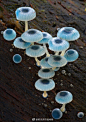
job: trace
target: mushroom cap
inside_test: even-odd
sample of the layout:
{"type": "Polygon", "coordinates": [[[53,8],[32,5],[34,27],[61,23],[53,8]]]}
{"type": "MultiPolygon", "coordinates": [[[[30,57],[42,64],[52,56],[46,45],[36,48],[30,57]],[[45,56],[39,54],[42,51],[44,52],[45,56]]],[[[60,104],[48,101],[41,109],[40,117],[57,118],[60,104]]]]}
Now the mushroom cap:
{"type": "Polygon", "coordinates": [[[37,43],[40,43],[38,44],[48,43],[49,40],[53,38],[52,37],[50,34],[46,32],[42,32],[43,36],[43,39],[37,43]]]}
{"type": "Polygon", "coordinates": [[[57,37],[52,38],[48,43],[49,45],[49,49],[53,51],[60,51],[67,50],[69,47],[69,42],[68,42],[57,37]]]}
{"type": "Polygon", "coordinates": [[[40,65],[43,67],[48,68],[52,68],[52,66],[48,64],[48,58],[50,57],[46,57],[44,58],[40,61],[40,65]]]}
{"type": "Polygon", "coordinates": [[[48,78],[52,78],[55,74],[55,73],[52,69],[42,68],[44,69],[40,69],[38,73],[38,76],[42,78],[46,78],[44,79],[48,78]]]}
{"type": "Polygon", "coordinates": [[[63,114],[59,108],[54,108],[56,109],[53,109],[52,113],[52,117],[55,119],[60,119],[63,115],[63,114]]]}
{"type": "Polygon", "coordinates": [[[79,118],[83,118],[84,114],[83,112],[78,112],[77,117],[79,118]]]}
{"type": "Polygon", "coordinates": [[[26,55],[30,56],[31,57],[39,57],[45,54],[45,48],[44,50],[43,46],[37,45],[33,45],[29,47],[26,49],[26,55]]]}
{"type": "Polygon", "coordinates": [[[17,10],[15,12],[17,20],[24,21],[28,21],[32,20],[36,17],[36,13],[34,9],[30,7],[21,7],[17,8],[17,10]]]}
{"type": "Polygon", "coordinates": [[[64,27],[60,29],[57,33],[57,37],[58,37],[65,40],[69,41],[73,41],[78,39],[80,36],[79,32],[74,28],[72,27],[64,27]]]}
{"type": "Polygon", "coordinates": [[[17,37],[14,41],[13,44],[16,48],[25,49],[29,47],[31,43],[29,42],[27,42],[23,41],[21,37],[17,37]]]}
{"type": "Polygon", "coordinates": [[[66,65],[67,63],[66,57],[65,59],[63,56],[57,55],[59,56],[53,55],[51,55],[48,60],[48,62],[51,66],[56,67],[62,67],[66,65]]]}
{"type": "Polygon", "coordinates": [[[16,63],[20,63],[22,61],[22,57],[18,54],[15,54],[13,57],[13,61],[16,63]]]}
{"type": "Polygon", "coordinates": [[[16,36],[16,32],[12,29],[6,29],[3,33],[3,38],[8,41],[9,41],[13,40],[16,36]]]}
{"type": "Polygon", "coordinates": [[[54,70],[54,71],[58,71],[60,68],[61,67],[56,67],[54,70]]]}
{"type": "Polygon", "coordinates": [[[36,29],[30,29],[28,30],[21,35],[21,38],[26,42],[37,42],[43,39],[43,35],[42,32],[36,29]]]}
{"type": "Polygon", "coordinates": [[[73,95],[68,91],[61,91],[58,93],[57,94],[55,98],[56,102],[60,103],[61,104],[65,104],[70,103],[73,99],[73,95]]]}
{"type": "Polygon", "coordinates": [[[66,57],[67,62],[71,62],[76,60],[79,56],[78,52],[77,51],[73,49],[69,49],[69,51],[68,49],[64,55],[65,59],[66,57]]]}
{"type": "Polygon", "coordinates": [[[55,82],[51,79],[38,79],[35,83],[35,88],[40,91],[49,91],[53,89],[54,89],[55,85],[55,82]]]}

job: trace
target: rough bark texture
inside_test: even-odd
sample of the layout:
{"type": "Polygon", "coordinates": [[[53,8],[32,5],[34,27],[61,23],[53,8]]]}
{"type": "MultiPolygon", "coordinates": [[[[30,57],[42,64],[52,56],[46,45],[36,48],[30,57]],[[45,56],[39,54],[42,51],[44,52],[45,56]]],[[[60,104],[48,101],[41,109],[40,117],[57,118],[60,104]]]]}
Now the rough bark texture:
{"type": "MultiPolygon", "coordinates": [[[[74,96],[74,100],[66,106],[67,113],[64,113],[63,117],[59,120],[57,121],[61,122],[85,122],[86,118],[84,116],[81,120],[77,116],[78,111],[86,112],[86,57],[86,12],[85,7],[86,9],[86,4],[85,0],[30,0],[32,1],[26,0],[0,0],[0,31],[2,31],[6,29],[7,28],[11,28],[15,29],[17,33],[17,37],[21,35],[21,34],[24,30],[24,23],[22,22],[18,22],[16,19],[15,15],[15,11],[18,7],[23,6],[30,6],[34,8],[35,9],[37,13],[37,17],[33,20],[29,22],[29,28],[34,28],[48,32],[54,37],[57,33],[56,29],[65,26],[71,26],[77,29],[80,33],[81,37],[77,40],[73,42],[70,42],[70,48],[77,50],[79,54],[79,59],[72,63],[69,63],[64,67],[57,71],[55,77],[53,78],[54,82],[55,80],[56,86],[54,90],[48,92],[49,95],[47,99],[42,98],[41,94],[43,93],[35,89],[34,85],[35,81],[40,78],[37,75],[37,73],[40,68],[35,65],[35,61],[34,58],[29,57],[24,54],[24,50],[17,49],[12,46],[13,41],[9,42],[3,39],[3,37],[0,33],[0,122],[32,122],[32,118],[48,118],[46,119],[51,118],[52,120],[51,111],[55,108],[59,108],[62,106],[61,105],[55,102],[55,97],[56,93],[62,90],[66,90],[70,91],[73,95],[74,96]],[[20,64],[15,64],[12,60],[12,56],[17,53],[18,53],[22,56],[23,60],[20,64]],[[66,75],[62,74],[62,70],[66,70],[66,75]],[[71,76],[69,76],[69,73],[71,73],[71,76]]],[[[56,120],[53,119],[53,122],[56,122],[56,120]]],[[[51,53],[50,49],[49,52],[51,53]]]]}

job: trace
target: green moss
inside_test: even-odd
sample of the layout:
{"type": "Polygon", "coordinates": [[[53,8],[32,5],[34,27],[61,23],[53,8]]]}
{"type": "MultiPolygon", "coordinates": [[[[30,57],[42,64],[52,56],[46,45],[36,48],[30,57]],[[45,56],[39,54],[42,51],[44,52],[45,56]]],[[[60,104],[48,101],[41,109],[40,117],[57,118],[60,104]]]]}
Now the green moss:
{"type": "Polygon", "coordinates": [[[0,11],[3,11],[3,9],[0,5],[0,11]]]}

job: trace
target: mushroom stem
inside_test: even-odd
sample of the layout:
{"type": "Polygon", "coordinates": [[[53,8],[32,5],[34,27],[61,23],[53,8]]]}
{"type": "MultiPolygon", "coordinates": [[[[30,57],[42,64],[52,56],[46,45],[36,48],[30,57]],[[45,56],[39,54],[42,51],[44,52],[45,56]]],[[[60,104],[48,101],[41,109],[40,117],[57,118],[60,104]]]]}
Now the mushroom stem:
{"type": "Polygon", "coordinates": [[[55,70],[56,67],[53,67],[52,70],[55,70]]]}
{"type": "Polygon", "coordinates": [[[45,92],[44,90],[43,96],[45,99],[48,95],[46,91],[45,92]]]}
{"type": "Polygon", "coordinates": [[[34,42],[32,42],[31,45],[34,45],[34,42]]]}
{"type": "Polygon", "coordinates": [[[28,21],[25,21],[25,31],[29,30],[28,29],[28,21]]]}
{"type": "Polygon", "coordinates": [[[64,103],[60,109],[63,113],[65,110],[66,103],[65,105],[64,103]]]}
{"type": "Polygon", "coordinates": [[[64,56],[65,52],[65,51],[66,50],[62,51],[60,55],[63,56],[64,56]]]}
{"type": "Polygon", "coordinates": [[[59,51],[57,51],[56,50],[55,55],[59,55],[59,51]]]}
{"type": "Polygon", "coordinates": [[[45,43],[43,43],[43,47],[44,47],[46,53],[46,57],[50,57],[50,55],[48,51],[45,43]]]}
{"type": "Polygon", "coordinates": [[[40,66],[40,62],[37,57],[35,57],[35,61],[36,61],[38,66],[40,66]]]}

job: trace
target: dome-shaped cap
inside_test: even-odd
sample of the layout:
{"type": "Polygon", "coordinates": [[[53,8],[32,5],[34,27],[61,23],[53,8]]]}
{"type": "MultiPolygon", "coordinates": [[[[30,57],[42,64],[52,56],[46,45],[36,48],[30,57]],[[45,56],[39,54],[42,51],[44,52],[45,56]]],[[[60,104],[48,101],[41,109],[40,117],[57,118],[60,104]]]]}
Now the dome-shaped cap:
{"type": "Polygon", "coordinates": [[[65,59],[66,57],[67,62],[71,62],[76,60],[79,56],[78,52],[77,51],[73,49],[69,49],[69,51],[68,49],[64,55],[65,59]]]}
{"type": "Polygon", "coordinates": [[[48,68],[52,68],[52,66],[48,64],[48,58],[50,57],[46,57],[40,61],[40,65],[43,67],[48,68]]]}
{"type": "Polygon", "coordinates": [[[58,93],[57,94],[55,98],[56,102],[60,103],[61,104],[65,104],[70,103],[73,99],[73,95],[68,91],[61,91],[58,93]]]}
{"type": "Polygon", "coordinates": [[[80,36],[79,32],[74,28],[72,27],[64,27],[60,29],[57,33],[57,37],[58,37],[65,40],[69,41],[73,41],[78,39],[80,36]]]}
{"type": "Polygon", "coordinates": [[[45,54],[45,50],[44,50],[43,46],[37,45],[33,45],[29,47],[26,49],[26,55],[30,56],[31,57],[39,57],[45,54]]]}
{"type": "Polygon", "coordinates": [[[55,108],[52,112],[52,117],[55,119],[60,119],[63,115],[63,114],[59,108],[55,108]]]}
{"type": "Polygon", "coordinates": [[[25,49],[29,47],[31,43],[29,42],[25,42],[24,39],[23,41],[21,37],[17,37],[14,41],[13,44],[16,48],[25,49]]]}
{"type": "Polygon", "coordinates": [[[44,69],[40,69],[38,73],[38,76],[42,78],[52,78],[55,74],[55,73],[52,69],[42,68],[44,69]]]}
{"type": "Polygon", "coordinates": [[[22,59],[21,55],[17,54],[16,53],[13,57],[13,61],[16,63],[20,63],[22,60],[22,59]]]}
{"type": "Polygon", "coordinates": [[[48,43],[49,45],[49,49],[53,51],[60,51],[67,50],[69,47],[69,42],[68,42],[57,37],[52,38],[48,43]]]}
{"type": "Polygon", "coordinates": [[[43,39],[37,43],[40,43],[38,44],[48,43],[49,40],[53,38],[52,37],[50,34],[46,32],[42,32],[43,36],[43,39]]]}
{"type": "Polygon", "coordinates": [[[83,118],[84,114],[83,112],[78,112],[77,117],[79,118],[83,118]]]}
{"type": "Polygon", "coordinates": [[[32,20],[36,17],[36,13],[34,9],[30,7],[21,7],[17,8],[17,10],[15,12],[17,20],[24,21],[28,21],[32,20]]]}
{"type": "Polygon", "coordinates": [[[3,36],[5,40],[9,41],[13,40],[16,36],[16,32],[12,29],[7,29],[3,32],[3,36]]]}
{"type": "Polygon", "coordinates": [[[39,90],[40,91],[48,91],[52,90],[55,86],[55,82],[51,79],[38,79],[35,83],[35,88],[39,90]]]}
{"type": "Polygon", "coordinates": [[[48,60],[48,62],[51,66],[56,67],[62,67],[66,65],[67,63],[66,57],[65,59],[63,56],[61,56],[51,55],[48,60]]]}
{"type": "Polygon", "coordinates": [[[28,30],[21,35],[21,38],[26,42],[37,42],[43,39],[43,35],[42,32],[36,29],[30,29],[28,30]]]}

